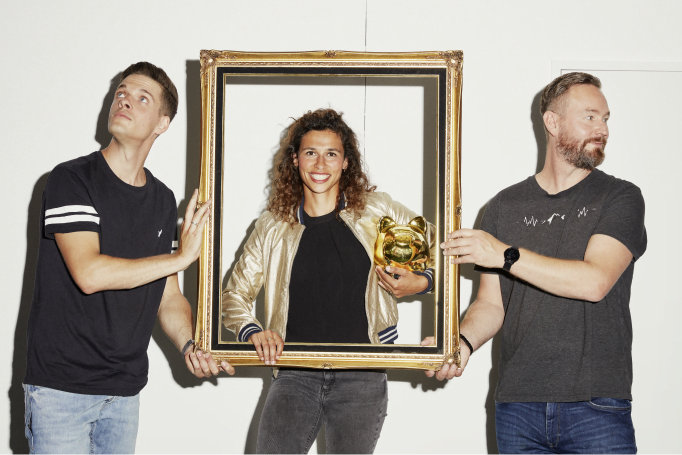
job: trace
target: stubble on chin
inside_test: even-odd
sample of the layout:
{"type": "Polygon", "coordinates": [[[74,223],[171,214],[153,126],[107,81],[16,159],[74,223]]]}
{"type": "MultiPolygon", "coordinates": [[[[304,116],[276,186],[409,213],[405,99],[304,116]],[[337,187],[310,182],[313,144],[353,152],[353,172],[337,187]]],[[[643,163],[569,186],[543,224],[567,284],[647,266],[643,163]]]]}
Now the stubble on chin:
{"type": "Polygon", "coordinates": [[[605,155],[604,151],[607,140],[605,137],[598,138],[592,137],[582,141],[576,138],[569,137],[560,130],[557,140],[557,147],[556,145],[557,154],[567,162],[579,169],[592,170],[598,166],[604,161],[605,155]],[[597,140],[601,142],[601,146],[587,151],[587,145],[597,140]]]}

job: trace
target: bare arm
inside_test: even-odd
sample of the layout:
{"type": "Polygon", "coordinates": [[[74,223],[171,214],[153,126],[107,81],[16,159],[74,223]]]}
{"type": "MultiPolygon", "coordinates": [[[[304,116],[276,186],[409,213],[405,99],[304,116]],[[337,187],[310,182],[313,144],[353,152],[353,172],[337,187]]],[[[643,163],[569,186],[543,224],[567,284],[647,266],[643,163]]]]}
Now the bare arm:
{"type": "Polygon", "coordinates": [[[70,233],[56,233],[55,239],[69,271],[75,282],[84,293],[89,294],[104,290],[131,289],[170,275],[185,269],[199,257],[204,225],[208,219],[210,201],[205,204],[195,213],[198,194],[196,189],[186,209],[185,218],[182,225],[178,251],[174,255],[169,254],[137,259],[124,259],[101,254],[98,234],[94,232],[82,231],[70,233]]]}
{"type": "MultiPolygon", "coordinates": [[[[475,351],[495,335],[502,326],[505,314],[501,293],[500,280],[497,274],[486,273],[481,275],[481,281],[476,300],[470,306],[465,317],[460,326],[460,332],[468,339],[475,351]]],[[[461,342],[461,368],[457,368],[456,365],[445,365],[437,372],[427,370],[426,375],[430,377],[436,376],[438,380],[450,379],[461,376],[468,362],[471,353],[465,344],[461,342]]],[[[433,345],[433,337],[426,337],[421,345],[433,345]]]]}
{"type": "Polygon", "coordinates": [[[167,278],[166,284],[159,308],[158,313],[158,318],[162,329],[174,344],[180,352],[187,341],[193,338],[192,312],[188,302],[179,289],[178,277],[176,273],[167,278]]]}
{"type": "MultiPolygon", "coordinates": [[[[595,302],[602,300],[608,293],[634,257],[626,246],[614,238],[601,234],[595,234],[590,238],[583,260],[569,260],[546,257],[525,249],[520,249],[520,258],[511,268],[510,273],[523,280],[539,288],[558,296],[595,302]]],[[[468,229],[462,229],[448,234],[448,240],[441,245],[444,249],[444,255],[454,257],[450,260],[455,264],[471,263],[490,268],[501,268],[504,264],[504,252],[509,246],[484,231],[468,229]]]]}
{"type": "MultiPolygon", "coordinates": [[[[158,312],[158,317],[161,327],[180,352],[187,342],[192,339],[193,331],[192,323],[193,319],[190,305],[180,291],[177,273],[168,277],[158,312]]],[[[234,368],[226,361],[221,362],[220,369],[210,354],[197,350],[196,354],[190,347],[184,357],[188,370],[198,377],[208,377],[218,374],[221,369],[231,375],[235,372],[234,368]]]]}

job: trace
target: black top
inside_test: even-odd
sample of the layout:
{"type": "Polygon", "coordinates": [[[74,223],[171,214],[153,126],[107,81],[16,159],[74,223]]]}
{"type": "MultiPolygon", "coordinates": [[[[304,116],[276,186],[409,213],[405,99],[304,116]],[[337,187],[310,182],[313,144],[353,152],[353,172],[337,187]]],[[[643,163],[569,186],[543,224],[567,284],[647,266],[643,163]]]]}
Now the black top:
{"type": "Polygon", "coordinates": [[[371,264],[368,254],[360,242],[342,220],[338,219],[335,212],[318,217],[311,217],[303,211],[303,224],[305,228],[293,264],[289,287],[290,295],[286,337],[286,342],[343,343],[366,343],[370,342],[365,304],[365,295],[371,264]]]}
{"type": "Polygon", "coordinates": [[[54,238],[54,234],[81,231],[98,232],[101,253],[120,258],[138,258],[170,253],[175,236],[177,213],[174,194],[145,168],[147,181],[143,187],[129,186],[115,175],[99,151],[86,156],[60,164],[50,174],[43,195],[41,213],[41,231],[34,293],[28,327],[27,370],[24,383],[75,393],[105,395],[131,396],[136,394],[146,385],[148,368],[147,349],[166,282],[165,278],[133,289],[96,292],[90,295],[82,293],[70,276],[54,238]]]}
{"type": "Polygon", "coordinates": [[[501,192],[489,202],[480,227],[503,242],[547,256],[563,259],[583,260],[589,239],[597,233],[616,239],[629,249],[634,258],[604,299],[596,303],[560,297],[545,292],[498,269],[505,312],[499,368],[500,372],[495,399],[501,402],[539,401],[548,402],[588,401],[593,397],[631,399],[632,369],[631,347],[633,334],[629,303],[635,261],[646,251],[647,239],[644,223],[644,203],[639,187],[595,169],[577,185],[552,196],[541,188],[533,176],[501,192]]]}

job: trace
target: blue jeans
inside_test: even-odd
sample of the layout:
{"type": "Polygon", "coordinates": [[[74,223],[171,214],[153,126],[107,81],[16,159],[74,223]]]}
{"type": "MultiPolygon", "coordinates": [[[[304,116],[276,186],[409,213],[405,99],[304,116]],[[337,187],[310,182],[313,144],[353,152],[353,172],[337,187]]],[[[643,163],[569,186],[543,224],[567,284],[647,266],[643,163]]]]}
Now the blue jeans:
{"type": "Polygon", "coordinates": [[[307,453],[315,440],[322,424],[326,424],[326,435],[327,453],[372,453],[378,440],[386,414],[388,400],[386,374],[382,371],[281,369],[272,382],[261,417],[257,441],[257,453],[307,453]]]}
{"type": "Polygon", "coordinates": [[[84,454],[107,453],[134,453],[139,419],[139,395],[128,397],[76,394],[43,387],[24,384],[25,400],[25,433],[31,453],[77,453],[84,454]]]}
{"type": "Polygon", "coordinates": [[[633,423],[631,417],[631,401],[623,399],[603,398],[593,398],[587,402],[550,403],[538,402],[522,402],[512,403],[496,402],[496,430],[499,453],[613,453],[620,454],[637,452],[633,423]]]}

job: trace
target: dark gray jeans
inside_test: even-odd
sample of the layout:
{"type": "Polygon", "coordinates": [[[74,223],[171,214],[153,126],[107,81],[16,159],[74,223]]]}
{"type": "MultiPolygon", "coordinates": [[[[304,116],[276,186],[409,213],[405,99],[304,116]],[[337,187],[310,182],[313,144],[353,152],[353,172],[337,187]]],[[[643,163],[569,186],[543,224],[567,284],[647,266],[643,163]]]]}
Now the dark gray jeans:
{"type": "Polygon", "coordinates": [[[282,369],[272,381],[260,421],[257,443],[257,453],[308,453],[322,425],[326,425],[326,441],[327,453],[373,453],[385,419],[388,399],[386,373],[382,371],[350,370],[308,370],[282,369]]]}

